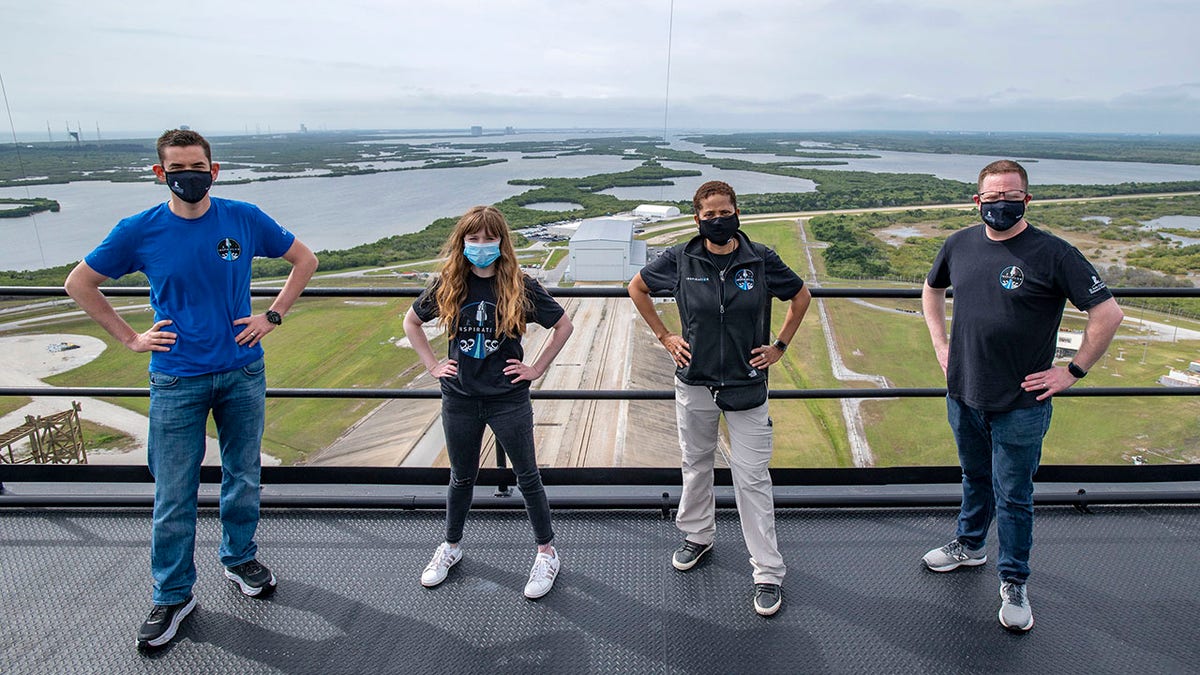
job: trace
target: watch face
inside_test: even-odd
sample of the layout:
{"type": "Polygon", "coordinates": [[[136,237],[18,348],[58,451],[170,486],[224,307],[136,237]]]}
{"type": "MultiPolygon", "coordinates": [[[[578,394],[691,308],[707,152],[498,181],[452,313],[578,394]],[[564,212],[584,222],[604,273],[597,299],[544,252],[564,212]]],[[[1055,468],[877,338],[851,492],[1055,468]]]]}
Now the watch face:
{"type": "Polygon", "coordinates": [[[266,317],[269,322],[276,325],[280,325],[282,322],[282,318],[280,314],[272,310],[268,310],[265,314],[266,317]]]}

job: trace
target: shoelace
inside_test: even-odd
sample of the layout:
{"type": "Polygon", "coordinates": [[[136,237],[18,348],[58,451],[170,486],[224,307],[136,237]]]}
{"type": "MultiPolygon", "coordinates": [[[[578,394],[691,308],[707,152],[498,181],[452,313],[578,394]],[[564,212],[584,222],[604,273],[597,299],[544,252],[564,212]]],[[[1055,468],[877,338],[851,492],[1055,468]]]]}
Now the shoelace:
{"type": "Polygon", "coordinates": [[[152,609],[148,617],[147,622],[152,624],[160,622],[164,620],[169,610],[169,607],[164,605],[155,605],[152,609]]]}
{"type": "Polygon", "coordinates": [[[1016,584],[1010,584],[1005,587],[1005,593],[1009,603],[1020,606],[1024,604],[1024,587],[1016,584]]]}
{"type": "Polygon", "coordinates": [[[755,584],[756,591],[756,595],[762,594],[763,595],[767,595],[774,597],[778,595],[778,587],[768,584],[755,584]]]}
{"type": "Polygon", "coordinates": [[[250,561],[241,566],[240,565],[240,570],[243,574],[243,576],[250,577],[254,576],[260,573],[263,569],[261,565],[255,561],[250,561]]]}
{"type": "Polygon", "coordinates": [[[966,553],[961,543],[956,540],[943,547],[943,551],[949,556],[957,560],[964,560],[969,557],[966,553]]]}
{"type": "Polygon", "coordinates": [[[544,579],[551,578],[552,574],[550,562],[550,559],[539,556],[535,562],[533,569],[531,572],[531,579],[544,579]]]}
{"type": "Polygon", "coordinates": [[[426,569],[435,569],[438,567],[449,567],[453,556],[453,549],[443,546],[430,562],[426,569]]]}

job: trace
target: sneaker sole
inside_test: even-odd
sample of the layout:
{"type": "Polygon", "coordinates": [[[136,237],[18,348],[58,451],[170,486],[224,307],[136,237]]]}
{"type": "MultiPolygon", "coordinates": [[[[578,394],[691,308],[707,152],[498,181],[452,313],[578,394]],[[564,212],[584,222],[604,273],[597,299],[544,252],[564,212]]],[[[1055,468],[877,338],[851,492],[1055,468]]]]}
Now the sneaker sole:
{"type": "Polygon", "coordinates": [[[935,566],[931,565],[926,561],[922,560],[923,565],[929,570],[935,572],[945,572],[952,571],[961,567],[971,567],[983,565],[987,562],[987,556],[979,558],[969,558],[963,561],[958,561],[952,564],[941,566],[935,566]]]}
{"type": "Polygon", "coordinates": [[[674,568],[680,571],[686,571],[691,569],[701,562],[701,561],[713,548],[712,543],[705,548],[701,552],[691,563],[679,563],[672,555],[672,564],[674,568]]]}
{"type": "Polygon", "coordinates": [[[1023,633],[1028,631],[1033,627],[1034,621],[1032,615],[1027,625],[1022,626],[1010,625],[1005,622],[1003,615],[1003,609],[1001,609],[998,616],[1000,624],[1006,629],[1010,631],[1023,633]]]}
{"type": "Polygon", "coordinates": [[[433,581],[427,583],[422,577],[420,580],[420,584],[426,588],[432,588],[437,586],[444,582],[448,576],[449,569],[451,569],[461,561],[462,557],[460,557],[454,560],[446,570],[444,574],[439,578],[433,581]]]}
{"type": "Polygon", "coordinates": [[[197,604],[194,595],[188,604],[178,611],[165,632],[158,637],[150,640],[144,640],[138,639],[135,644],[139,650],[149,649],[163,646],[169,642],[176,636],[178,628],[181,623],[193,610],[197,604]]]}
{"type": "Polygon", "coordinates": [[[272,573],[270,580],[264,586],[260,587],[249,586],[239,577],[226,569],[225,576],[237,586],[242,594],[251,597],[258,597],[264,594],[273,591],[277,583],[275,575],[272,573]]]}
{"type": "Polygon", "coordinates": [[[782,603],[782,595],[778,602],[770,608],[762,608],[755,604],[754,608],[757,614],[764,617],[773,615],[777,613],[781,607],[782,603]]]}

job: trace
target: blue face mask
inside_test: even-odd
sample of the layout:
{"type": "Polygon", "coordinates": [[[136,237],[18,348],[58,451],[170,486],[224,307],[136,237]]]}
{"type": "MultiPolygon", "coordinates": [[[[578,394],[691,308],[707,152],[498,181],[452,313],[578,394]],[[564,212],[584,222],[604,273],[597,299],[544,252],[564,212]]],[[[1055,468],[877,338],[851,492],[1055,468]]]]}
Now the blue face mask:
{"type": "Polygon", "coordinates": [[[184,201],[191,204],[199,203],[207,194],[213,183],[212,173],[208,171],[189,171],[165,172],[166,182],[170,190],[184,201]]]}
{"type": "Polygon", "coordinates": [[[485,268],[491,265],[500,255],[500,247],[499,242],[487,244],[476,244],[464,242],[464,255],[475,266],[481,268],[485,268]]]}
{"type": "Polygon", "coordinates": [[[1018,201],[999,201],[980,204],[980,210],[981,216],[985,223],[994,230],[1002,232],[1012,228],[1022,219],[1025,212],[1025,203],[1022,199],[1018,201]]]}

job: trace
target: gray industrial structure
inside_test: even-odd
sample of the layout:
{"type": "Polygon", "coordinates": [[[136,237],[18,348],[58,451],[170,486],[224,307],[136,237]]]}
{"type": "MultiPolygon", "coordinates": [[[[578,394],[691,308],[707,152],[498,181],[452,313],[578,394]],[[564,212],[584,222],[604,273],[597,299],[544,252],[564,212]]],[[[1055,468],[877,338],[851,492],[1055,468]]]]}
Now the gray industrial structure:
{"type": "Polygon", "coordinates": [[[571,238],[569,246],[569,271],[571,278],[578,282],[594,281],[626,282],[646,264],[646,242],[634,239],[634,231],[638,224],[636,219],[625,217],[609,217],[584,220],[571,238]]]}

